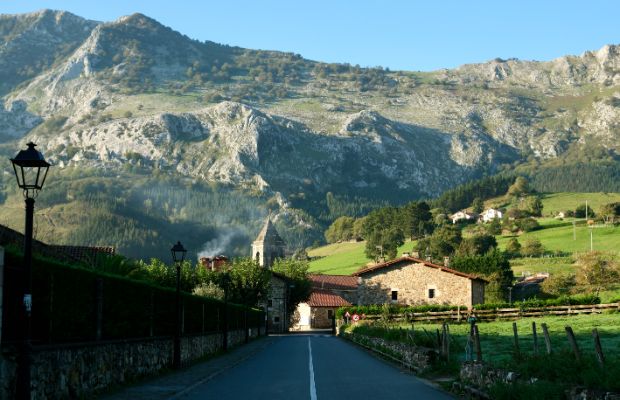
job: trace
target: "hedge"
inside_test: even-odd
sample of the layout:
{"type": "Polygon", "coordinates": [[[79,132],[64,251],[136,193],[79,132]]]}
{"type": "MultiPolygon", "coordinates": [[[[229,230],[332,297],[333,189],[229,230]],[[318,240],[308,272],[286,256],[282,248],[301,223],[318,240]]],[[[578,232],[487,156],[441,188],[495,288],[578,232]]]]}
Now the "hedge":
{"type": "MultiPolygon", "coordinates": [[[[443,305],[426,305],[410,306],[386,304],[384,305],[376,305],[360,306],[342,307],[337,310],[336,316],[341,319],[347,311],[351,314],[380,315],[401,315],[413,313],[451,311],[459,309],[464,310],[469,308],[465,306],[443,305]]],[[[585,305],[600,304],[601,301],[599,297],[594,295],[581,295],[577,296],[563,296],[553,299],[532,299],[518,302],[508,303],[491,303],[474,305],[477,310],[493,310],[501,308],[519,308],[523,309],[550,306],[581,305],[585,305]]]]}
{"type": "MultiPolygon", "coordinates": [[[[104,273],[83,267],[65,264],[51,259],[35,256],[33,263],[33,297],[32,326],[33,344],[91,341],[97,339],[98,302],[97,285],[101,287],[101,339],[123,339],[174,335],[176,321],[175,306],[175,290],[128,278],[104,273]]],[[[6,261],[3,324],[2,341],[20,340],[20,291],[23,274],[21,268],[17,268],[23,261],[20,253],[9,247],[6,252],[6,261]]],[[[193,334],[223,331],[225,304],[220,300],[196,296],[182,292],[181,297],[184,310],[184,334],[193,334]]],[[[232,330],[244,328],[247,320],[247,327],[262,326],[264,315],[262,311],[228,303],[228,328],[232,330]]]]}
{"type": "MultiPolygon", "coordinates": [[[[342,307],[337,310],[336,315],[339,318],[343,318],[344,314],[348,311],[351,315],[355,314],[362,315],[360,314],[371,315],[380,315],[385,314],[394,315],[424,312],[433,312],[450,311],[459,309],[459,306],[449,305],[430,304],[426,305],[409,306],[390,304],[383,305],[374,305],[360,306],[342,307]]],[[[466,310],[467,306],[460,306],[460,310],[466,310]]]]}
{"type": "Polygon", "coordinates": [[[579,305],[585,305],[600,304],[601,302],[600,297],[593,295],[579,295],[577,296],[563,296],[553,299],[532,299],[510,303],[491,303],[475,305],[475,308],[479,310],[493,310],[503,308],[518,308],[522,309],[543,307],[556,306],[579,305]]]}

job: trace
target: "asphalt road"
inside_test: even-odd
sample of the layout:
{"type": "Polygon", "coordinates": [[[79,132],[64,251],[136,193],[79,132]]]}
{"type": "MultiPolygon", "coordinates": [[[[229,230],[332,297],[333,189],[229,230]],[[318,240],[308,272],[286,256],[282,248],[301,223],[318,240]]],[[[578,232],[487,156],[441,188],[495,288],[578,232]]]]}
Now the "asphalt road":
{"type": "Polygon", "coordinates": [[[412,399],[445,400],[453,398],[394,366],[376,358],[357,347],[343,340],[325,335],[291,335],[279,337],[270,345],[253,357],[189,392],[179,398],[187,400],[208,399],[299,400],[396,399],[412,399]]]}

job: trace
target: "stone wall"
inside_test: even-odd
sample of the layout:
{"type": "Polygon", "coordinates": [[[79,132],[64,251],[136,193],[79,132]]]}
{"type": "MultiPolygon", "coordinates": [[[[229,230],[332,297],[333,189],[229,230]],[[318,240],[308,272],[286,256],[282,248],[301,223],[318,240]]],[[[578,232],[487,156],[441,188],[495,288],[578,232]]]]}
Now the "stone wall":
{"type": "Polygon", "coordinates": [[[437,357],[437,352],[432,349],[422,347],[412,346],[398,342],[393,342],[378,338],[351,333],[343,333],[338,334],[344,338],[368,348],[376,352],[394,359],[400,362],[405,366],[418,372],[422,372],[430,367],[437,357]]]}
{"type": "Polygon", "coordinates": [[[332,321],[329,317],[329,311],[331,310],[332,314],[335,315],[335,309],[328,307],[312,307],[312,327],[319,329],[326,329],[332,327],[332,321]]]}
{"type": "MultiPolygon", "coordinates": [[[[32,375],[33,399],[86,398],[115,386],[121,385],[148,376],[152,376],[172,366],[172,339],[167,337],[97,343],[75,344],[56,346],[39,346],[34,348],[33,353],[32,375]]],[[[221,332],[205,335],[187,336],[182,338],[182,363],[187,364],[222,349],[223,339],[221,332]]],[[[14,398],[14,392],[16,364],[16,349],[5,347],[0,358],[0,399],[14,398]]],[[[229,345],[234,346],[243,343],[245,339],[245,330],[229,331],[229,345]]],[[[256,337],[257,329],[252,329],[249,337],[256,337]]]]}
{"type": "MultiPolygon", "coordinates": [[[[460,381],[477,389],[483,393],[486,389],[495,384],[500,383],[511,384],[517,382],[525,383],[532,382],[532,380],[526,381],[516,373],[503,369],[493,367],[485,363],[479,362],[466,362],[462,364],[460,371],[460,381]]],[[[620,393],[615,393],[581,387],[573,387],[565,393],[565,398],[569,400],[609,400],[620,399],[620,393]]]]}
{"type": "Polygon", "coordinates": [[[363,274],[361,283],[358,288],[358,304],[363,305],[393,303],[406,305],[425,304],[443,304],[464,305],[470,307],[474,304],[472,296],[472,286],[473,280],[419,263],[403,262],[363,274]],[[392,302],[392,291],[397,291],[397,300],[392,302]],[[429,292],[432,288],[435,297],[429,298],[429,292]]]}

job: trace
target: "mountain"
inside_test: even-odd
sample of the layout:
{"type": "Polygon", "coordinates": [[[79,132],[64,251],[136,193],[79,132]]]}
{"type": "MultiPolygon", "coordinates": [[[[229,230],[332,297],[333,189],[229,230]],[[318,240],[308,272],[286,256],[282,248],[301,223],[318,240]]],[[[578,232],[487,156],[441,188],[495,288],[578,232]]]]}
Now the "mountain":
{"type": "MultiPolygon", "coordinates": [[[[595,52],[543,62],[500,59],[432,72],[409,72],[309,61],[296,54],[246,49],[193,40],[140,13],[103,23],[86,20],[65,12],[45,10],[36,13],[0,16],[0,96],[0,152],[9,158],[27,140],[34,140],[53,165],[55,188],[46,189],[38,207],[41,239],[56,242],[71,241],[80,244],[112,244],[134,257],[159,256],[173,235],[190,234],[194,249],[210,242],[210,247],[241,255],[267,214],[273,213],[283,236],[293,250],[319,239],[325,226],[341,214],[360,215],[378,205],[403,203],[414,199],[433,197],[463,182],[504,171],[534,171],[578,164],[618,164],[620,108],[620,48],[610,44],[595,52]],[[96,232],[106,226],[106,236],[96,232]],[[97,218],[87,219],[96,210],[97,218]]],[[[4,204],[0,219],[17,228],[22,224],[10,209],[18,204],[8,164],[1,179],[4,204]]]]}

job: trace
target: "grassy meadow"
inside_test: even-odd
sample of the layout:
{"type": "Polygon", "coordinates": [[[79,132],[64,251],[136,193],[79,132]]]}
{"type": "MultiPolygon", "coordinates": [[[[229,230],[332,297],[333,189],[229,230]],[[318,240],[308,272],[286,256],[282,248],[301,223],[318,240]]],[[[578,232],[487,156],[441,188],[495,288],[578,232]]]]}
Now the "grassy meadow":
{"type": "MultiPolygon", "coordinates": [[[[511,261],[515,275],[520,277],[523,273],[550,272],[548,273],[575,272],[571,254],[590,251],[590,242],[592,234],[592,248],[596,250],[616,252],[620,251],[620,226],[605,226],[595,225],[592,229],[585,225],[585,221],[569,218],[561,220],[549,217],[538,218],[541,229],[516,236],[509,235],[505,236],[500,235],[496,236],[499,248],[503,250],[510,239],[516,237],[522,245],[529,238],[538,238],[549,253],[556,253],[561,257],[519,258],[511,261]]],[[[351,274],[371,261],[364,256],[365,242],[346,242],[332,244],[309,250],[308,254],[312,257],[321,257],[310,262],[310,272],[341,275],[351,274]]],[[[574,210],[579,204],[584,204],[586,200],[595,212],[599,212],[601,207],[608,203],[620,201],[620,193],[551,193],[543,195],[543,215],[556,215],[559,211],[574,210]]],[[[486,201],[486,206],[506,206],[510,203],[503,196],[486,201]]],[[[408,241],[399,248],[398,254],[412,251],[414,243],[408,241]]],[[[463,232],[466,237],[468,228],[463,232]]]]}
{"type": "MultiPolygon", "coordinates": [[[[603,350],[607,357],[620,357],[620,312],[604,314],[565,316],[533,318],[523,318],[516,321],[519,334],[519,344],[521,352],[525,354],[533,354],[533,346],[532,321],[537,323],[538,346],[540,354],[546,350],[541,325],[542,322],[547,324],[554,353],[555,352],[570,351],[569,345],[565,331],[565,326],[571,326],[576,337],[578,345],[583,354],[594,355],[594,343],[592,339],[592,329],[596,328],[599,333],[603,350]]],[[[500,362],[511,358],[514,354],[513,321],[479,322],[480,341],[484,359],[500,362]]],[[[451,344],[451,353],[464,360],[469,325],[465,323],[450,325],[450,333],[454,340],[451,344]]],[[[436,324],[425,324],[415,323],[414,330],[425,330],[432,334],[440,326],[436,324]]],[[[411,324],[400,326],[410,330],[411,324]]]]}

